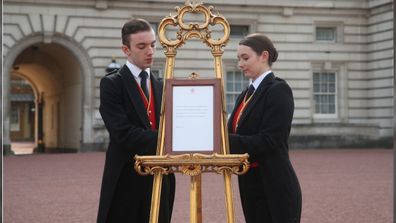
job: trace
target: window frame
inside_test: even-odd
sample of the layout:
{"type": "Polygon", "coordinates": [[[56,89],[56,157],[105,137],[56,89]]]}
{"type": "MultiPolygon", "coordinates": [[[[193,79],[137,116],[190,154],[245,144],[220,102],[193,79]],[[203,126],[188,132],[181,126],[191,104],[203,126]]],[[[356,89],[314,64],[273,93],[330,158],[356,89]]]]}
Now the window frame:
{"type": "Polygon", "coordinates": [[[320,42],[328,42],[335,43],[337,39],[337,28],[332,26],[316,26],[315,29],[315,41],[320,42]],[[333,33],[333,35],[332,39],[318,39],[318,29],[332,29],[333,33]]]}
{"type": "MultiPolygon", "coordinates": [[[[226,107],[226,111],[228,115],[230,115],[235,106],[235,102],[240,93],[250,84],[250,79],[246,78],[243,73],[243,72],[238,69],[230,69],[225,71],[225,89],[226,107]],[[242,77],[242,84],[241,89],[239,92],[238,90],[230,91],[228,87],[229,75],[230,72],[232,72],[234,76],[235,75],[239,73],[242,77]],[[231,96],[235,99],[232,101],[227,100],[228,96],[229,95],[233,95],[231,96]],[[228,106],[230,106],[230,110],[228,110],[228,106]],[[246,81],[246,87],[244,81],[246,81]]],[[[235,90],[235,79],[232,81],[234,81],[233,86],[235,90]]]]}
{"type": "Polygon", "coordinates": [[[335,70],[314,70],[312,73],[312,98],[313,106],[312,104],[313,110],[313,118],[316,119],[326,119],[324,120],[332,119],[337,119],[339,115],[339,113],[338,108],[339,110],[338,99],[339,93],[338,89],[339,85],[338,80],[338,72],[335,70]],[[314,76],[317,72],[319,74],[325,74],[323,73],[330,74],[334,74],[334,85],[335,83],[334,90],[334,94],[327,93],[315,92],[314,85],[315,84],[314,80],[314,76]],[[319,94],[320,95],[334,95],[334,113],[317,113],[316,108],[316,103],[315,96],[319,94]]]}
{"type": "Polygon", "coordinates": [[[316,21],[314,23],[313,38],[314,42],[321,43],[342,43],[344,40],[343,26],[343,22],[333,21],[316,21]],[[334,39],[332,40],[319,40],[315,37],[317,37],[317,29],[320,28],[333,28],[334,30],[334,39]]]}
{"type": "MultiPolygon", "coordinates": [[[[230,29],[232,29],[232,26],[247,26],[248,28],[248,34],[257,32],[258,24],[258,20],[254,19],[249,19],[235,18],[230,17],[228,20],[230,25],[230,29]]],[[[233,41],[239,41],[246,36],[240,37],[234,37],[230,35],[230,40],[233,41]]]]}
{"type": "Polygon", "coordinates": [[[233,39],[242,39],[250,33],[251,33],[251,25],[243,24],[230,24],[230,38],[233,39]],[[247,33],[243,33],[238,35],[234,34],[232,34],[232,32],[233,28],[231,27],[247,27],[247,33]]]}

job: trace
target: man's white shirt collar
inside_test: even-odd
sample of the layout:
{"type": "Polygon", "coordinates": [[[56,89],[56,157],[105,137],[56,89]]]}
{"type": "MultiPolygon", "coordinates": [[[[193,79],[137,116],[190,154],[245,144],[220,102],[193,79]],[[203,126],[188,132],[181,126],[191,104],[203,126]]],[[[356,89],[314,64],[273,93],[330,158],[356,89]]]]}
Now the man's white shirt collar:
{"type": "MultiPolygon", "coordinates": [[[[131,63],[127,60],[126,64],[129,69],[135,78],[135,79],[139,79],[140,80],[139,74],[141,73],[142,69],[141,69],[135,65],[131,63]]],[[[146,68],[145,70],[148,74],[148,80],[150,80],[150,68],[146,68]]]]}

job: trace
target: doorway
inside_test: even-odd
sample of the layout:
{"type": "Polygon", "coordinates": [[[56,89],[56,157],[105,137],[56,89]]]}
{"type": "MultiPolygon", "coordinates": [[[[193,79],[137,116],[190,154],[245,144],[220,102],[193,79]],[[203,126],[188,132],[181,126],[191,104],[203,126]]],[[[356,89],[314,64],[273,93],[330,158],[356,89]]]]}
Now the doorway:
{"type": "Polygon", "coordinates": [[[78,61],[68,49],[63,46],[53,43],[50,44],[38,43],[28,47],[19,54],[15,60],[11,72],[11,97],[10,128],[11,150],[22,142],[33,142],[37,152],[75,152],[80,149],[82,137],[82,72],[78,61]]]}

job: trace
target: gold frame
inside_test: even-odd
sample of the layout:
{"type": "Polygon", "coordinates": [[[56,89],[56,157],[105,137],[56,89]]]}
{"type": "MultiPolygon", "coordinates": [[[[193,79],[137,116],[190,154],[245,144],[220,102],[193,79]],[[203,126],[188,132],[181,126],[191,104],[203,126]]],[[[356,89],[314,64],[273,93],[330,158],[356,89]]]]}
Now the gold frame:
{"type": "MultiPolygon", "coordinates": [[[[152,198],[150,217],[150,223],[158,223],[158,218],[162,179],[163,174],[179,172],[191,176],[190,199],[190,223],[202,223],[201,208],[201,174],[205,172],[215,172],[223,175],[225,184],[225,189],[227,220],[228,223],[234,223],[234,209],[231,182],[231,174],[241,175],[247,172],[249,168],[248,154],[230,154],[229,150],[227,128],[227,118],[224,93],[224,86],[221,57],[223,53],[223,48],[229,39],[230,31],[230,26],[227,20],[223,16],[212,14],[213,6],[207,7],[201,3],[191,3],[187,0],[183,7],[176,7],[177,14],[173,16],[171,15],[164,18],[159,25],[158,32],[160,42],[164,48],[164,52],[166,56],[165,74],[164,85],[167,80],[173,79],[173,73],[177,51],[186,41],[192,38],[196,38],[200,39],[209,47],[214,58],[215,66],[215,77],[221,80],[221,84],[220,88],[221,96],[220,137],[221,154],[198,154],[200,153],[174,155],[164,154],[166,126],[165,106],[166,102],[166,93],[164,88],[162,99],[157,150],[155,156],[135,156],[135,170],[142,175],[154,175],[152,198]],[[185,24],[183,18],[186,13],[200,13],[205,15],[205,23],[193,23],[185,24]],[[209,27],[218,24],[224,27],[223,36],[217,39],[212,39],[209,27]],[[166,26],[178,27],[177,38],[172,40],[166,37],[166,26]]],[[[191,79],[197,79],[199,75],[193,72],[190,76],[191,79]]]]}
{"type": "Polygon", "coordinates": [[[209,86],[213,87],[213,129],[220,129],[221,108],[220,107],[220,87],[221,83],[220,79],[170,79],[166,81],[165,91],[168,98],[165,104],[165,109],[166,111],[165,116],[168,121],[168,123],[165,128],[166,133],[165,138],[164,144],[166,153],[174,155],[176,154],[191,153],[206,153],[204,154],[220,153],[221,148],[220,131],[213,131],[213,149],[199,152],[200,151],[174,151],[172,146],[173,136],[172,126],[173,118],[173,109],[172,107],[173,101],[168,99],[173,97],[173,87],[182,86],[209,86]]]}

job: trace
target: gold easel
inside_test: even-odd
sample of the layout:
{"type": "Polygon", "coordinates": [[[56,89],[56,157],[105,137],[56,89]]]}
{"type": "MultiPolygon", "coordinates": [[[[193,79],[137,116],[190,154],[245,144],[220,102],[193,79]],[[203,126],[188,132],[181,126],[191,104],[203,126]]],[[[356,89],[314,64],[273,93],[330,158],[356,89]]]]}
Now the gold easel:
{"type": "MultiPolygon", "coordinates": [[[[164,154],[165,130],[165,87],[163,91],[157,151],[155,156],[135,156],[135,170],[142,175],[154,175],[151,209],[150,218],[150,223],[157,223],[158,219],[162,180],[162,175],[172,173],[179,172],[191,176],[190,199],[190,223],[202,223],[201,208],[201,173],[206,172],[216,172],[224,176],[227,218],[227,223],[234,223],[234,209],[231,182],[231,174],[235,174],[240,175],[246,173],[249,167],[248,158],[248,154],[230,154],[228,144],[227,123],[224,93],[224,88],[221,56],[223,53],[223,48],[229,39],[230,27],[228,22],[223,16],[212,14],[213,6],[207,7],[200,3],[191,3],[187,0],[183,7],[176,7],[177,15],[172,16],[168,16],[161,21],[158,28],[160,41],[165,49],[166,61],[165,82],[173,77],[173,73],[177,49],[184,44],[188,39],[195,38],[201,39],[211,50],[215,63],[215,74],[216,78],[221,79],[221,99],[222,109],[220,121],[221,150],[221,154],[201,154],[197,153],[176,155],[164,154]],[[205,23],[191,23],[185,24],[183,20],[185,13],[202,14],[205,16],[205,23]],[[220,38],[216,39],[212,39],[209,26],[220,25],[224,28],[224,35],[220,38]],[[169,40],[166,36],[166,26],[178,27],[177,38],[173,40],[169,40]]],[[[197,76],[194,72],[190,77],[193,79],[197,76]]]]}

